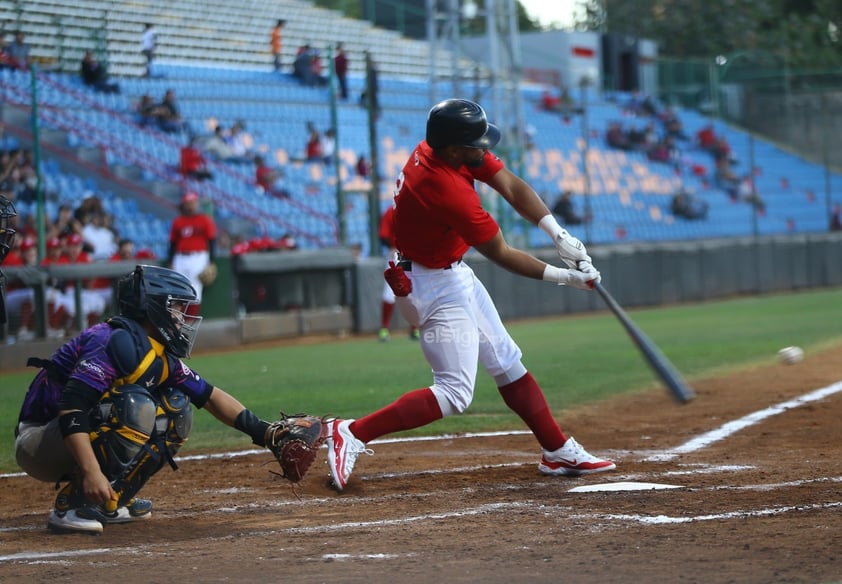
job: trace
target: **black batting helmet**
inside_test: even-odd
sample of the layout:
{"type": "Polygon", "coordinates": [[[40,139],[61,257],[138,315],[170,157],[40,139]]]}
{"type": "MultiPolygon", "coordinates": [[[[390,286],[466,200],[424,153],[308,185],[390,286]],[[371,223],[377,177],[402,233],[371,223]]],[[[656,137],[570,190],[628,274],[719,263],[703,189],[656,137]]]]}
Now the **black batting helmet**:
{"type": "Polygon", "coordinates": [[[481,106],[472,101],[460,99],[448,99],[433,106],[428,115],[426,130],[426,141],[433,148],[440,148],[451,145],[488,149],[494,147],[499,141],[501,137],[500,131],[495,125],[488,123],[485,112],[481,106]]]}
{"type": "Polygon", "coordinates": [[[121,315],[134,320],[150,322],[158,332],[161,340],[169,351],[180,357],[188,357],[196,338],[202,317],[188,316],[185,311],[189,305],[198,302],[197,294],[190,282],[185,276],[173,270],[157,266],[145,265],[138,265],[133,272],[121,278],[118,284],[118,302],[121,315]]]}
{"type": "Polygon", "coordinates": [[[11,228],[11,221],[17,214],[13,202],[0,195],[0,263],[2,263],[13,245],[16,231],[11,228]]]}

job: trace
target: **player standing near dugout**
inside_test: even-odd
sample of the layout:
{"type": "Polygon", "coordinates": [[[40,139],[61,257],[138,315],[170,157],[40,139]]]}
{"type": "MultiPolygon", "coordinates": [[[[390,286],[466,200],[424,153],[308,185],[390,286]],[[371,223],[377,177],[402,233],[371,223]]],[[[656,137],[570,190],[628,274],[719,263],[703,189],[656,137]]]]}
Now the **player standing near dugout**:
{"type": "Polygon", "coordinates": [[[365,447],[368,442],[385,435],[426,425],[446,416],[462,413],[472,402],[479,360],[495,381],[506,405],[521,417],[534,434],[544,453],[537,467],[542,474],[575,476],[615,469],[615,463],[591,455],[571,437],[565,435],[553,417],[541,388],[521,361],[522,352],[504,326],[488,292],[469,266],[462,262],[462,256],[472,247],[505,269],[523,276],[588,290],[601,279],[582,243],[562,228],[530,185],[506,169],[501,160],[488,151],[500,141],[500,129],[487,122],[485,111],[475,102],[452,98],[435,105],[428,114],[425,139],[415,149],[398,177],[394,199],[397,255],[384,275],[397,296],[397,305],[406,319],[421,330],[420,344],[433,373],[432,385],[409,392],[381,409],[359,419],[334,419],[328,443],[328,465],[335,488],[341,490],[346,486],[359,454],[372,452],[365,447]],[[523,251],[508,246],[496,221],[484,210],[473,184],[476,179],[493,187],[519,214],[548,233],[567,269],[550,265],[523,251]]]}
{"type": "Polygon", "coordinates": [[[196,292],[197,302],[190,307],[190,316],[197,316],[200,312],[204,284],[213,281],[205,278],[203,272],[214,264],[217,231],[215,223],[210,216],[199,211],[199,196],[194,192],[187,192],[182,197],[179,215],[174,219],[171,227],[167,263],[172,269],[187,277],[196,292]]]}

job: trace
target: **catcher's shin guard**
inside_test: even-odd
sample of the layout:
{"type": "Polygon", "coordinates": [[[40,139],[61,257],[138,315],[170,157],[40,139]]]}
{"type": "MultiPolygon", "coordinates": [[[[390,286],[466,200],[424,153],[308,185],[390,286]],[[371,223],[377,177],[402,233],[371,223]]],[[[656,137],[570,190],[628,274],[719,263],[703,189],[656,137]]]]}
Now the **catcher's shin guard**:
{"type": "Polygon", "coordinates": [[[123,475],[152,435],[155,425],[156,405],[152,395],[142,387],[133,383],[113,388],[104,394],[98,405],[92,412],[91,429],[91,443],[103,474],[112,481],[123,475]]]}
{"type": "Polygon", "coordinates": [[[151,438],[136,457],[125,474],[111,484],[119,497],[118,505],[124,505],[134,497],[151,477],[162,468],[165,461],[169,463],[173,469],[177,468],[173,458],[188,437],[192,428],[193,410],[188,397],[179,390],[170,388],[162,391],[157,396],[157,406],[155,423],[151,438]]]}

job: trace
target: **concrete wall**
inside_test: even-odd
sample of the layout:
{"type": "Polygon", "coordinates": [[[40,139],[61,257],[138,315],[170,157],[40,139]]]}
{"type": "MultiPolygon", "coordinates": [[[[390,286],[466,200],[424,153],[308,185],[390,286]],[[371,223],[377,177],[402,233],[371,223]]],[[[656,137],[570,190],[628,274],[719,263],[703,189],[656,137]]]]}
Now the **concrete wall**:
{"type": "MultiPolygon", "coordinates": [[[[651,306],[714,300],[743,295],[753,295],[842,286],[842,233],[797,236],[717,240],[594,247],[589,250],[607,288],[624,307],[651,306]]],[[[315,333],[343,335],[350,331],[368,334],[379,330],[384,264],[382,257],[355,262],[347,250],[325,251],[300,255],[287,253],[279,257],[264,256],[251,258],[244,268],[253,276],[262,272],[272,277],[277,271],[309,281],[308,289],[320,282],[328,282],[322,290],[312,289],[315,304],[288,311],[251,312],[230,318],[210,318],[203,322],[195,350],[229,347],[251,342],[302,336],[315,333]],[[327,305],[318,305],[318,299],[326,299],[327,305]]],[[[606,310],[597,294],[512,275],[476,253],[465,259],[490,292],[504,320],[606,310]]],[[[0,370],[22,369],[28,356],[49,356],[60,341],[43,341],[2,345],[0,349],[0,370]]],[[[116,270],[115,265],[64,267],[68,270],[116,270]]],[[[391,330],[396,333],[407,325],[395,310],[391,330]]],[[[558,264],[554,250],[546,250],[537,254],[543,260],[558,264]]],[[[7,268],[10,277],[17,277],[17,269],[7,268]]]]}

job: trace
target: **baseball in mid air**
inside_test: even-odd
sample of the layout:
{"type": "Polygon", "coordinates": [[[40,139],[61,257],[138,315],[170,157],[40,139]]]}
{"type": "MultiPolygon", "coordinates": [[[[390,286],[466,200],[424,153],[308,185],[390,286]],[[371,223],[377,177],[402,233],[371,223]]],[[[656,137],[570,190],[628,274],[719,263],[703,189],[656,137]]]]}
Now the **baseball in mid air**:
{"type": "Polygon", "coordinates": [[[788,346],[779,350],[777,355],[779,362],[789,365],[797,363],[803,360],[804,356],[804,352],[800,347],[794,346],[788,346]]]}

